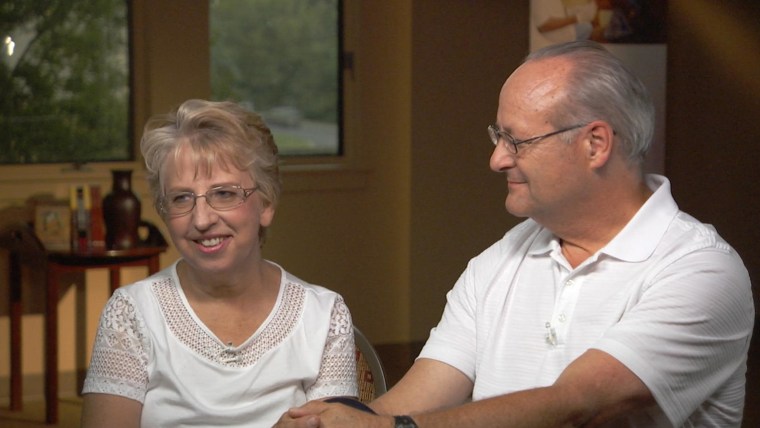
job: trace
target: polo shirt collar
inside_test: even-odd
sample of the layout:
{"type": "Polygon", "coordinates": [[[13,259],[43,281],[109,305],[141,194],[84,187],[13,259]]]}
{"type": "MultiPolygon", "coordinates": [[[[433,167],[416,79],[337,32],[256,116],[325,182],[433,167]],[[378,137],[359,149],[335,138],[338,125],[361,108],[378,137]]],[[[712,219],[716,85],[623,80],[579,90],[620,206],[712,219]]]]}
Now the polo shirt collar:
{"type": "Polygon", "coordinates": [[[645,260],[653,253],[674,218],[678,214],[679,209],[671,193],[670,181],[662,175],[648,174],[645,178],[647,186],[654,192],[624,228],[604,247],[599,251],[619,259],[631,262],[637,262],[645,260]]]}
{"type": "MultiPolygon", "coordinates": [[[[673,218],[678,214],[679,210],[677,205],[671,194],[671,188],[669,180],[665,176],[654,174],[647,174],[645,178],[646,183],[653,193],[629,222],[611,241],[597,253],[603,253],[623,261],[636,262],[646,260],[653,252],[668,228],[673,218]]],[[[536,256],[549,254],[553,251],[557,251],[560,245],[557,237],[546,228],[542,228],[530,249],[529,254],[536,256]]]]}

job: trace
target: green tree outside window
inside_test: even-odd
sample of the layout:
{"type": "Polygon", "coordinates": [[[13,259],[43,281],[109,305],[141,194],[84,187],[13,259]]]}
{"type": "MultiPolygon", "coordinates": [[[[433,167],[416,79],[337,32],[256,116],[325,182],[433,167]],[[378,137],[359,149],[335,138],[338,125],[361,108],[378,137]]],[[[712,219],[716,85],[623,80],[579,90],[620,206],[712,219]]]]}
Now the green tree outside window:
{"type": "Polygon", "coordinates": [[[339,155],[341,150],[339,139],[341,90],[339,68],[340,41],[339,28],[340,4],[339,0],[210,0],[211,87],[213,99],[239,102],[260,113],[272,129],[277,144],[283,155],[339,155]]]}
{"type": "Polygon", "coordinates": [[[129,74],[127,2],[111,0],[72,0],[51,2],[43,0],[5,0],[0,3],[0,95],[0,164],[14,164],[130,160],[132,156],[129,134],[129,74]]]}

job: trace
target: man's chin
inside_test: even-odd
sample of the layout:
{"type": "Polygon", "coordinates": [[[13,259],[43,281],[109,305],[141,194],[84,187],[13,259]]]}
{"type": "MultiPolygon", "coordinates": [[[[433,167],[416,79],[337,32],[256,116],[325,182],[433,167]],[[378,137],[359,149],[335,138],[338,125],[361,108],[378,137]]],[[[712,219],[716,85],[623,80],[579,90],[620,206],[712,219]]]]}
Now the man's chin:
{"type": "Polygon", "coordinates": [[[529,212],[527,208],[518,204],[512,203],[508,198],[505,203],[505,207],[507,212],[513,216],[520,218],[524,218],[529,217],[529,212]]]}

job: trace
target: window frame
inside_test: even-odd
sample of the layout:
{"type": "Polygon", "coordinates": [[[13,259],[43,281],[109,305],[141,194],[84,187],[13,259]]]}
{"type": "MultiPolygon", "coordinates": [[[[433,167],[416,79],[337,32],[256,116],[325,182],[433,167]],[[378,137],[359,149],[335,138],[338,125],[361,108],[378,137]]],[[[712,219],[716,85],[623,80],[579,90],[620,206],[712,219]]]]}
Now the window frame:
{"type": "MultiPolygon", "coordinates": [[[[69,185],[76,183],[101,183],[106,191],[110,189],[111,169],[130,169],[134,170],[133,181],[136,187],[141,187],[144,180],[144,162],[139,151],[139,141],[145,121],[155,113],[165,112],[166,108],[157,104],[159,96],[155,93],[156,70],[149,67],[149,41],[155,45],[166,42],[153,40],[154,36],[143,31],[134,31],[133,28],[151,28],[151,13],[161,14],[155,11],[147,12],[148,8],[155,7],[147,0],[132,0],[130,4],[129,14],[130,60],[130,125],[133,156],[131,161],[108,161],[85,163],[6,164],[0,166],[0,210],[11,206],[22,207],[28,204],[29,198],[35,195],[47,195],[57,199],[67,199],[69,185]]],[[[342,143],[342,154],[338,156],[302,156],[281,158],[281,173],[285,182],[284,191],[288,193],[360,189],[367,187],[369,170],[364,160],[359,137],[361,127],[359,109],[357,62],[359,58],[354,56],[359,33],[359,5],[353,1],[343,1],[343,23],[340,27],[341,62],[340,71],[343,76],[341,87],[341,117],[340,136],[342,143]]],[[[161,12],[179,6],[168,3],[159,5],[161,12]]],[[[162,34],[162,38],[171,39],[172,35],[162,34]]],[[[148,201],[147,195],[140,195],[143,201],[148,201]]]]}
{"type": "Polygon", "coordinates": [[[339,106],[340,114],[339,136],[341,140],[342,154],[327,156],[293,156],[281,158],[281,172],[286,183],[284,189],[286,193],[297,192],[362,189],[367,186],[369,169],[366,165],[359,137],[361,128],[358,91],[356,43],[359,38],[359,3],[352,1],[339,0],[341,4],[341,24],[339,28],[339,39],[340,58],[339,71],[342,75],[340,82],[339,106]]]}

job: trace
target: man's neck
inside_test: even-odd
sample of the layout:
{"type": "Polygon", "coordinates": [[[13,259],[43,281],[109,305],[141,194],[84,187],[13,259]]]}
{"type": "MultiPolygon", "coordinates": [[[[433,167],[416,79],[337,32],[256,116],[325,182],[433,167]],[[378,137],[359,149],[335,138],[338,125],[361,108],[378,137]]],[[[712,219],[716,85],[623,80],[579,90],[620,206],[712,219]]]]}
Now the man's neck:
{"type": "Polygon", "coordinates": [[[652,193],[643,181],[640,185],[628,191],[606,192],[599,193],[611,197],[602,197],[585,207],[586,214],[552,225],[544,225],[549,229],[559,238],[563,254],[573,268],[579,265],[609,243],[630,221],[643,205],[652,193]]]}

